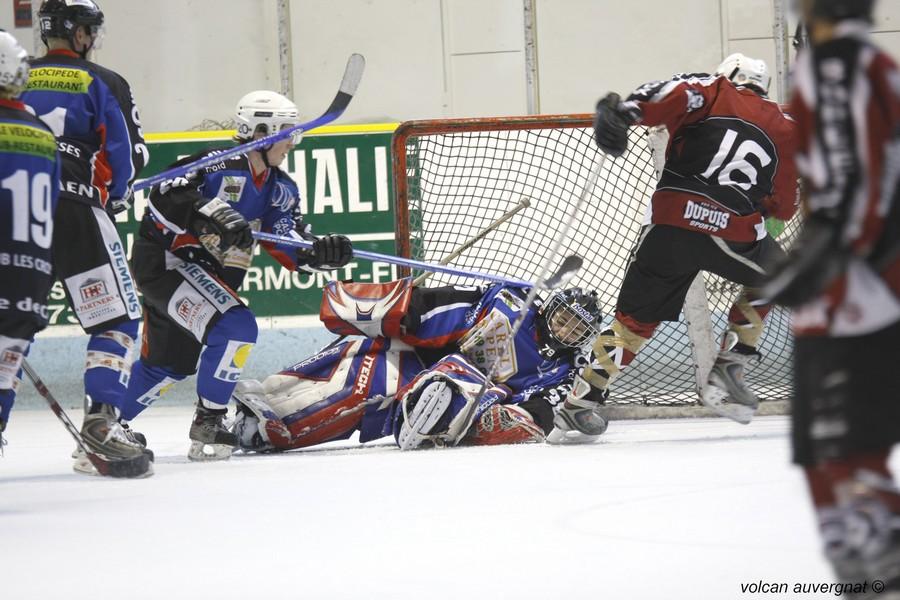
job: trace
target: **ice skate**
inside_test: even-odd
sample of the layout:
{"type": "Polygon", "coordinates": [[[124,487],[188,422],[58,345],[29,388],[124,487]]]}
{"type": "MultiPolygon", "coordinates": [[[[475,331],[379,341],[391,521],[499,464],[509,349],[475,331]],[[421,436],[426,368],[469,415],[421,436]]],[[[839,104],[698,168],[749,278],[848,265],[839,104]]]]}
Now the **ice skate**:
{"type": "Polygon", "coordinates": [[[736,335],[730,332],[726,336],[726,340],[709,374],[707,382],[700,394],[701,403],[721,415],[742,424],[749,424],[759,405],[759,401],[755,394],[745,385],[745,372],[752,363],[759,362],[761,355],[754,350],[738,345],[736,335]]]}
{"type": "MultiPolygon", "coordinates": [[[[143,435],[132,431],[118,421],[114,407],[108,404],[98,404],[94,412],[89,412],[85,416],[81,431],[82,437],[89,450],[112,460],[133,460],[141,456],[147,457],[148,469],[142,476],[152,475],[153,452],[145,448],[146,439],[143,435]]],[[[76,448],[72,455],[74,459],[73,470],[83,474],[96,475],[97,471],[87,456],[80,448],[76,448]]]]}
{"type": "Polygon", "coordinates": [[[230,458],[234,449],[238,444],[238,437],[225,426],[224,421],[228,408],[216,409],[210,409],[200,404],[197,408],[190,430],[189,436],[192,441],[188,454],[188,459],[196,461],[207,461],[226,460],[230,458]]]}
{"type": "Polygon", "coordinates": [[[547,443],[558,445],[569,444],[587,444],[595,442],[606,430],[608,426],[608,419],[601,413],[602,403],[582,398],[569,397],[558,411],[554,418],[554,428],[547,437],[547,443]]]}

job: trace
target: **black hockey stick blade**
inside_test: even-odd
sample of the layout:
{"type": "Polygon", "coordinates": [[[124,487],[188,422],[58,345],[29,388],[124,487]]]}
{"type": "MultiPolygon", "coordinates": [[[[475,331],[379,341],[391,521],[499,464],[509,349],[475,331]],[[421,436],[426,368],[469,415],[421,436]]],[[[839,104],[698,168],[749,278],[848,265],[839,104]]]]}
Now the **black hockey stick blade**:
{"type": "Polygon", "coordinates": [[[84,452],[91,463],[100,475],[125,478],[146,477],[152,474],[150,455],[146,453],[134,458],[111,460],[90,450],[82,437],[80,432],[68,416],[44,383],[27,361],[23,359],[22,368],[38,392],[45,400],[52,411],[59,419],[75,441],[80,450],[84,452]]]}
{"type": "Polygon", "coordinates": [[[554,289],[565,285],[579,271],[583,264],[583,259],[575,253],[566,257],[558,269],[551,275],[542,282],[541,287],[545,289],[554,289]]]}

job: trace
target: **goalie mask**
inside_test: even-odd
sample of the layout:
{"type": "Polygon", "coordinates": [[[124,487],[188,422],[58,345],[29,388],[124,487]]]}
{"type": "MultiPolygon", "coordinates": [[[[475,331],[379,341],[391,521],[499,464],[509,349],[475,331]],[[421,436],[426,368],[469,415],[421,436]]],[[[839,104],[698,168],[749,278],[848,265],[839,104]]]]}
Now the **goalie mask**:
{"type": "Polygon", "coordinates": [[[586,292],[580,288],[570,288],[553,294],[540,308],[536,320],[538,340],[541,345],[539,352],[545,358],[554,358],[560,352],[570,352],[584,347],[592,343],[599,333],[598,326],[602,316],[596,292],[586,292]]]}
{"type": "Polygon", "coordinates": [[[67,39],[74,49],[75,32],[80,26],[85,28],[93,41],[82,53],[83,59],[89,50],[100,48],[100,41],[103,32],[104,14],[93,0],[44,0],[40,7],[38,14],[42,40],[46,46],[49,38],[67,39]]]}
{"type": "Polygon", "coordinates": [[[735,53],[726,58],[715,71],[715,75],[725,77],[736,85],[750,87],[764,96],[768,95],[771,80],[771,76],[765,61],[750,58],[740,53],[735,53]]]}
{"type": "Polygon", "coordinates": [[[28,80],[29,68],[27,61],[27,53],[14,37],[6,31],[0,30],[0,97],[16,98],[24,89],[28,80]]]}
{"type": "MultiPolygon", "coordinates": [[[[294,126],[299,123],[299,112],[296,105],[292,101],[280,94],[272,91],[258,90],[245,95],[238,101],[235,117],[237,126],[236,141],[245,142],[251,140],[258,133],[269,135],[294,126]]],[[[294,145],[299,144],[302,137],[302,132],[297,132],[292,135],[292,141],[294,145]]]]}

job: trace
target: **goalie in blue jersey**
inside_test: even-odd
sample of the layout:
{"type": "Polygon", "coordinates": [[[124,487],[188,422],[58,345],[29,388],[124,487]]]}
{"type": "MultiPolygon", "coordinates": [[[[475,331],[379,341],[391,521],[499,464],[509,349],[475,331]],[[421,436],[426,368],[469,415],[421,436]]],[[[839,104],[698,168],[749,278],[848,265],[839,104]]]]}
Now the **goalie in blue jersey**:
{"type": "Polygon", "coordinates": [[[358,430],[360,443],[392,435],[402,449],[468,443],[481,445],[543,441],[553,428],[554,407],[568,396],[576,370],[586,362],[584,353],[597,335],[601,316],[596,294],[573,288],[553,293],[527,310],[524,321],[514,339],[510,335],[523,306],[527,290],[497,285],[486,287],[415,287],[409,279],[383,284],[329,282],[324,293],[319,317],[331,332],[358,337],[334,345],[266,379],[239,381],[234,394],[239,410],[233,429],[244,451],[288,450],[348,438],[358,430]],[[486,375],[499,358],[492,381],[486,381],[486,375]]]}

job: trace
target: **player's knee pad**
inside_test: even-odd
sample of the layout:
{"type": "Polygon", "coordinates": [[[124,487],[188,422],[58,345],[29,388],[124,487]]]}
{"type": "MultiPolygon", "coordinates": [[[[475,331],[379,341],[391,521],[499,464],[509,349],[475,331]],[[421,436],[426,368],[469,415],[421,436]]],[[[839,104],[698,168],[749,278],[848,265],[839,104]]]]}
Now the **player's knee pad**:
{"type": "Polygon", "coordinates": [[[737,337],[738,342],[755,349],[762,335],[764,327],[764,320],[772,305],[755,299],[752,293],[746,290],[739,297],[729,312],[729,331],[733,332],[737,337]]]}
{"type": "Polygon", "coordinates": [[[489,385],[485,389],[483,396],[478,397],[486,380],[485,376],[461,354],[453,354],[444,358],[427,371],[423,371],[406,386],[398,392],[392,420],[394,437],[402,450],[415,449],[427,441],[436,446],[457,445],[467,434],[474,420],[478,418],[492,405],[504,399],[509,395],[505,388],[489,385]]]}
{"type": "Polygon", "coordinates": [[[410,303],[413,287],[410,279],[402,279],[384,284],[329,282],[324,289],[320,312],[320,319],[331,332],[343,335],[362,335],[368,337],[398,337],[403,333],[401,325],[410,303]]]}
{"type": "Polygon", "coordinates": [[[107,330],[92,334],[88,341],[84,380],[86,393],[93,401],[107,403],[119,407],[130,377],[132,358],[139,322],[134,320],[121,323],[107,330]]]}
{"type": "Polygon", "coordinates": [[[631,363],[636,355],[650,339],[658,323],[645,323],[639,322],[621,313],[617,313],[616,318],[608,329],[602,332],[596,339],[592,347],[591,362],[582,372],[582,378],[594,387],[603,390],[608,387],[609,383],[619,375],[622,369],[631,363]]]}
{"type": "Polygon", "coordinates": [[[17,386],[19,374],[22,362],[27,354],[30,343],[30,340],[4,336],[0,334],[0,390],[14,390],[17,386]]]}

